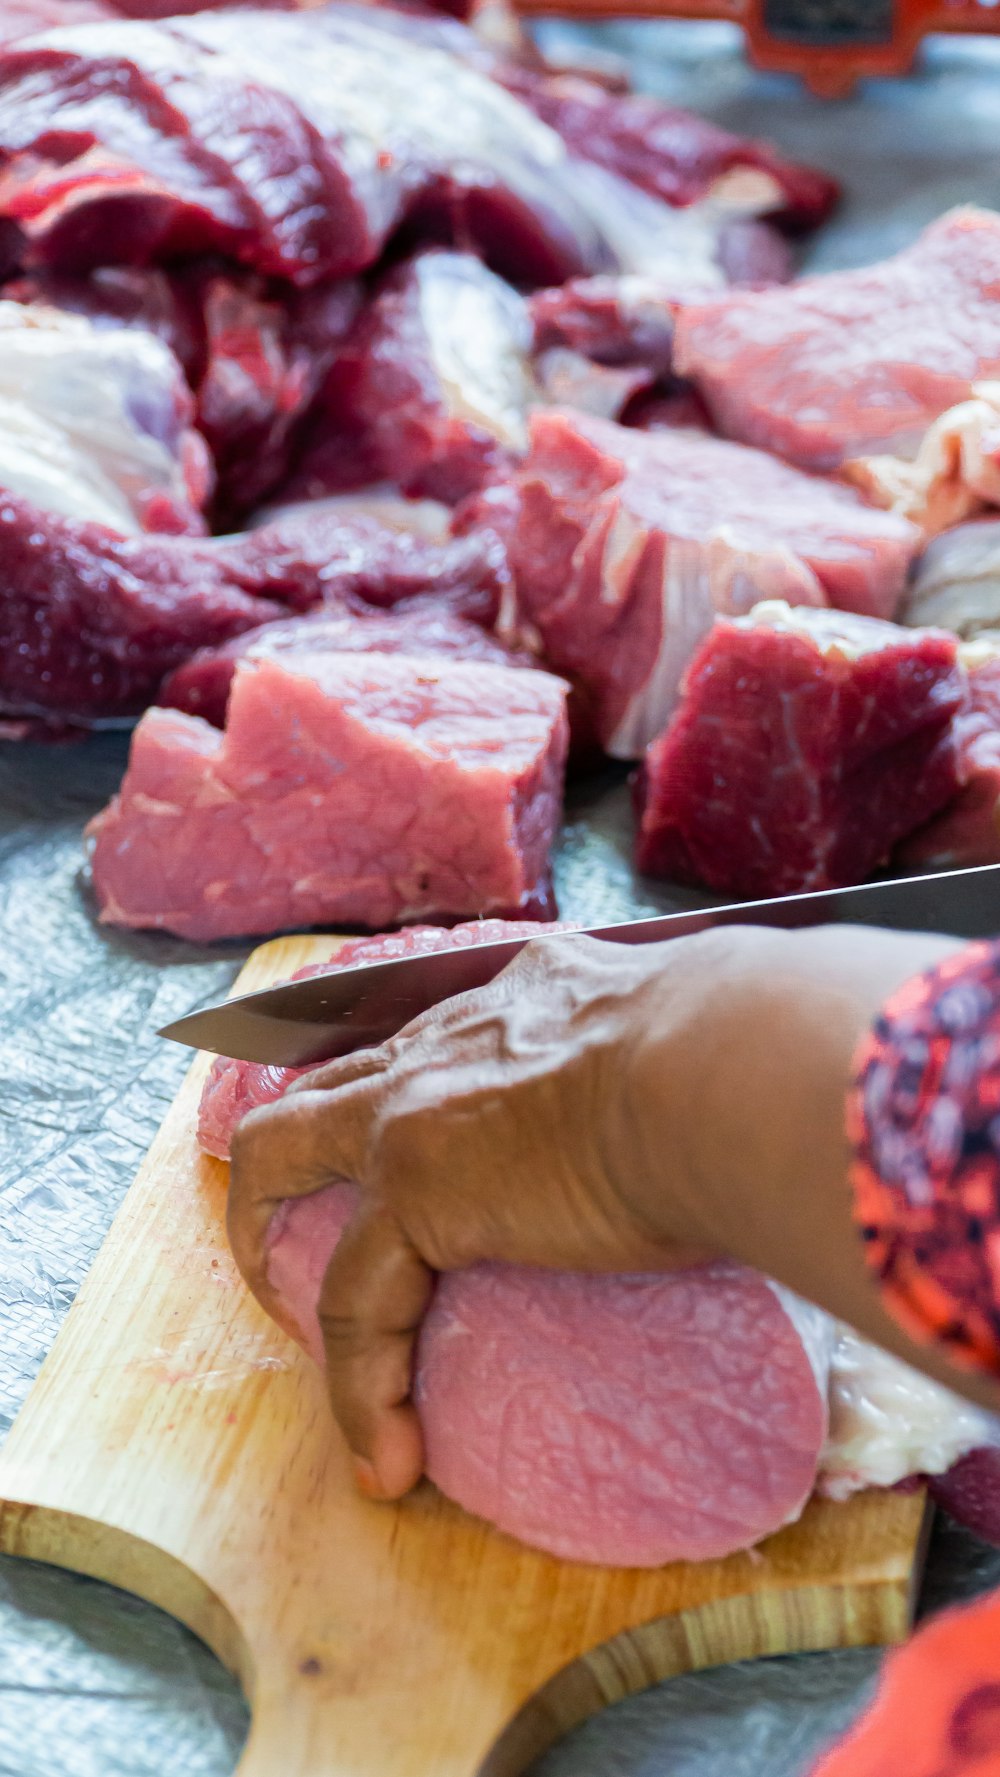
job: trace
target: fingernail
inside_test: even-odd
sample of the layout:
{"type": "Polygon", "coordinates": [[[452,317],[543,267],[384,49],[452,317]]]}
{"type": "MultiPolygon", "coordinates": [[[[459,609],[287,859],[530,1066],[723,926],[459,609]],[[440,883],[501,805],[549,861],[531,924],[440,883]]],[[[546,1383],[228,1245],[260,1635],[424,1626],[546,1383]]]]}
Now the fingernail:
{"type": "Polygon", "coordinates": [[[366,1459],[356,1456],[353,1460],[354,1475],[357,1487],[365,1496],[375,1499],[382,1497],[382,1491],[374,1465],[366,1459]]]}

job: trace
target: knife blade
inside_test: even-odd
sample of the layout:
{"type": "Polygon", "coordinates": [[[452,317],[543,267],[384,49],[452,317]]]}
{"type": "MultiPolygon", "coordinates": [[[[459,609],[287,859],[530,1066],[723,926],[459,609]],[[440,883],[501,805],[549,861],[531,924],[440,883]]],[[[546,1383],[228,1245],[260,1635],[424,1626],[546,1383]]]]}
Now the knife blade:
{"type": "MultiPolygon", "coordinates": [[[[282,1066],[302,1066],[386,1041],[422,1012],[455,995],[488,984],[530,940],[518,939],[364,964],[243,995],[187,1016],[161,1029],[159,1036],[196,1048],[240,1059],[282,1066]]],[[[1000,863],[967,870],[883,881],[848,889],[726,905],[586,929],[578,933],[606,941],[633,944],[663,941],[729,924],[758,924],[792,929],[827,923],[854,923],[900,930],[939,932],[967,939],[995,937],[1000,931],[1000,867],[1000,863]]]]}

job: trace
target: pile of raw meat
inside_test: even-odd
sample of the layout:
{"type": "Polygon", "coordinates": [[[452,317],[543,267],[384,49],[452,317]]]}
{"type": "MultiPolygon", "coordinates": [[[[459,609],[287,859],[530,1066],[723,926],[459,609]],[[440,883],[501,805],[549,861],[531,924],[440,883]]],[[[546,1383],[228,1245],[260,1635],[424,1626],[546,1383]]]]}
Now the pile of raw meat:
{"type": "MultiPolygon", "coordinates": [[[[865,1487],[890,1487],[921,1474],[953,1515],[987,1538],[1000,1542],[1000,1423],[878,1350],[780,1286],[740,1266],[721,1264],[666,1275],[582,1276],[483,1264],[441,1277],[419,1343],[414,1387],[425,1436],[428,1473],[446,1495],[529,1544],[570,1559],[633,1566],[716,1558],[747,1548],[797,1519],[814,1491],[841,1501],[865,1487]]],[[[279,1207],[269,1230],[269,1276],[285,1328],[319,1364],[324,1354],[316,1309],[324,1271],[356,1199],[351,1185],[334,1185],[279,1207]]],[[[275,1100],[305,1071],[220,1059],[213,1065],[200,1102],[199,1141],[207,1151],[225,1159],[234,1127],[249,1110],[275,1100]]],[[[487,921],[348,941],[331,963],[305,973],[517,936],[539,928],[487,921]]]]}
{"type": "Polygon", "coordinates": [[[164,0],[15,0],[0,38],[0,737],[67,739],[100,725],[137,725],[122,790],[90,830],[92,878],[104,920],[208,941],[316,924],[362,927],[553,914],[549,862],[566,776],[607,757],[633,763],[638,868],[736,898],[850,883],[885,865],[1000,858],[1000,544],[1000,217],[953,211],[895,259],[862,271],[795,281],[795,240],[821,225],[839,195],[831,178],[594,74],[547,64],[497,0],[463,13],[352,0],[207,7],[164,0]]]}

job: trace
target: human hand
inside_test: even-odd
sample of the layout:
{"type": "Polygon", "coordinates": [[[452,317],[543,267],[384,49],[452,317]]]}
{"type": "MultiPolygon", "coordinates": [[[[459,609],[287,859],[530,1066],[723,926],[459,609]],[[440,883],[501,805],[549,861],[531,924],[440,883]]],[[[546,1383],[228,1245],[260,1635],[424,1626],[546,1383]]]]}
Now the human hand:
{"type": "Polygon", "coordinates": [[[680,1190],[672,1204],[661,1178],[646,1200],[631,1079],[633,1063],[657,1003],[669,949],[675,980],[686,973],[680,945],[632,947],[567,936],[533,941],[490,986],[435,1007],[388,1044],[318,1068],[276,1104],[245,1119],[234,1140],[229,1222],[233,1251],[252,1289],[272,1312],[277,1308],[267,1275],[267,1227],[279,1201],[317,1191],[339,1177],[359,1181],[363,1198],[326,1275],[320,1305],[332,1405],[371,1490],[395,1496],[418,1479],[423,1464],[419,1427],[409,1396],[414,1341],[431,1294],[433,1272],[467,1266],[482,1258],[578,1270],[650,1270],[709,1256],[695,1249],[680,1190]]]}

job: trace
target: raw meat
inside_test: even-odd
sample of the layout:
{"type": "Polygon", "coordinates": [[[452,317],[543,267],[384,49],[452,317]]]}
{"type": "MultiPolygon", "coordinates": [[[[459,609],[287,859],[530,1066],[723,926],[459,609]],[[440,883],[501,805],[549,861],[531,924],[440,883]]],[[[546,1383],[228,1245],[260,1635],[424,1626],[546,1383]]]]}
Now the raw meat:
{"type": "MultiPolygon", "coordinates": [[[[830,1367],[830,1425],[827,1445],[821,1457],[818,1492],[839,1501],[868,1486],[891,1487],[915,1475],[940,1477],[941,1485],[965,1456],[998,1436],[998,1420],[895,1357],[864,1341],[852,1328],[839,1324],[830,1367]]],[[[996,1509],[1000,1529],[1000,1489],[996,1509]]]]}
{"type": "Polygon", "coordinates": [[[550,675],[479,662],[371,653],[294,656],[241,662],[233,679],[224,734],[198,718],[163,709],[150,710],[137,727],[121,793],[91,825],[93,879],[104,923],[161,929],[202,941],[327,923],[380,928],[435,916],[444,920],[493,914],[545,917],[550,910],[549,851],[559,818],[567,736],[564,684],[550,675]]]}
{"type": "Polygon", "coordinates": [[[207,448],[192,427],[193,407],[175,358],[159,340],[146,333],[108,333],[77,317],[0,300],[0,487],[43,510],[73,519],[111,526],[123,534],[152,530],[200,533],[205,527],[200,508],[211,490],[211,471],[207,448]]]}
{"type": "Polygon", "coordinates": [[[224,727],[229,693],[238,663],[244,659],[282,659],[289,655],[310,658],[317,654],[351,652],[395,653],[491,662],[504,666],[535,666],[534,658],[514,650],[480,626],[457,614],[449,601],[425,593],[384,612],[351,598],[325,605],[319,612],[268,624],[214,648],[201,650],[174,672],[161,687],[156,702],[202,717],[217,727],[224,727]]]}
{"type": "Polygon", "coordinates": [[[103,526],[63,519],[10,494],[0,494],[0,714],[5,738],[21,738],[34,731],[115,721],[137,714],[151,702],[163,677],[198,648],[218,643],[284,613],[284,603],[244,588],[226,571],[211,542],[177,537],[124,536],[103,526]]]}
{"type": "Polygon", "coordinates": [[[931,536],[991,506],[1000,506],[1000,383],[974,383],[969,399],[949,409],[929,427],[912,462],[893,455],[853,459],[844,464],[841,473],[878,505],[909,517],[931,536]]]}
{"type": "Polygon", "coordinates": [[[605,748],[615,757],[635,758],[669,718],[685,666],[718,612],[744,613],[765,596],[890,616],[894,612],[919,535],[905,520],[868,508],[852,490],[789,468],[768,456],[690,429],[645,433],[583,416],[540,412],[531,421],[531,453],[517,480],[520,498],[511,550],[521,623],[538,636],[548,664],[582,682],[594,699],[597,728],[605,748]]]}
{"type": "MultiPolygon", "coordinates": [[[[650,1375],[645,1351],[650,1325],[614,1328],[614,1371],[606,1355],[606,1280],[566,1279],[558,1291],[550,1274],[482,1267],[442,1284],[446,1315],[424,1334],[418,1385],[435,1477],[446,1491],[522,1536],[578,1557],[652,1561],[670,1527],[679,1534],[673,1503],[651,1509],[669,1463],[681,1462],[682,1488],[692,1485],[683,1446],[655,1447],[665,1393],[663,1374],[650,1375]],[[607,1390],[635,1356],[648,1393],[637,1400],[636,1374],[628,1373],[620,1400],[609,1414],[614,1439],[602,1454],[593,1434],[564,1445],[566,1499],[580,1498],[581,1476],[615,1458],[630,1408],[644,1426],[643,1441],[654,1457],[601,1545],[595,1542],[594,1517],[585,1498],[576,1517],[553,1512],[546,1467],[538,1490],[530,1477],[547,1445],[527,1416],[536,1399],[550,1401],[549,1343],[523,1351],[524,1325],[557,1334],[580,1290],[595,1304],[596,1321],[576,1331],[577,1368],[569,1376],[569,1399],[597,1395],[596,1359],[604,1363],[607,1390]],[[499,1452],[503,1485],[489,1480],[496,1421],[509,1397],[497,1388],[497,1371],[505,1347],[511,1358],[506,1375],[527,1373],[529,1384],[514,1405],[527,1447],[524,1462],[512,1469],[499,1452]],[[451,1339],[461,1337],[465,1350],[485,1332],[483,1350],[472,1350],[466,1367],[446,1360],[451,1339]],[[511,1313],[509,1343],[484,1307],[496,1296],[511,1313]],[[455,1445],[454,1425],[476,1428],[476,1450],[455,1445]],[[498,1405],[484,1414],[483,1400],[498,1405]]],[[[951,1499],[966,1473],[982,1473],[998,1428],[990,1416],[860,1339],[852,1330],[810,1313],[781,1291],[778,1298],[797,1325],[820,1376],[829,1362],[829,1429],[818,1463],[817,1488],[839,1500],[866,1486],[891,1486],[915,1473],[940,1475],[939,1485],[951,1499]]],[[[313,1309],[328,1257],[351,1204],[350,1190],[337,1190],[280,1209],[272,1226],[270,1280],[278,1295],[275,1312],[318,1362],[324,1361],[313,1309]]],[[[307,1069],[271,1067],[219,1057],[214,1062],[202,1093],[197,1139],[207,1152],[227,1160],[233,1131],[248,1111],[277,1100],[307,1069]]],[[[430,926],[345,943],[328,961],[299,971],[297,979],[371,961],[553,929],[488,921],[444,931],[430,926]]],[[[685,1301],[695,1320],[718,1310],[716,1283],[693,1273],[673,1308],[685,1301]]],[[[645,1289],[622,1290],[617,1278],[613,1294],[632,1307],[651,1303],[650,1324],[672,1307],[657,1300],[658,1287],[676,1289],[666,1280],[644,1280],[645,1289]]],[[[716,1374],[707,1377],[707,1400],[714,1402],[726,1379],[731,1333],[719,1339],[716,1374]]],[[[700,1473],[725,1478],[715,1449],[700,1473]]],[[[554,1363],[571,1368],[557,1337],[554,1363]]],[[[693,1436],[688,1415],[682,1425],[682,1446],[693,1436]]],[[[991,1506],[994,1535],[999,1527],[995,1500],[991,1506]]],[[[980,1515],[992,1502],[980,1491],[980,1515]]],[[[695,1541],[681,1553],[705,1553],[695,1541]]],[[[773,1299],[764,1298],[767,1319],[773,1315],[773,1299]]],[[[691,1537],[704,1534],[696,1515],[691,1537]]],[[[689,1363],[692,1341],[679,1347],[689,1363]]],[[[745,1297],[732,1298],[741,1314],[745,1297]]]]}
{"type": "Polygon", "coordinates": [[[874,267],[813,277],[784,289],[731,294],[684,308],[675,327],[675,369],[695,381],[722,433],[770,450],[806,468],[833,469],[848,459],[882,452],[912,458],[929,426],[947,409],[967,399],[975,383],[1000,374],[1000,215],[968,207],[951,212],[931,225],[908,249],[874,267]]]}
{"type": "MultiPolygon", "coordinates": [[[[425,1434],[428,1474],[450,1498],[523,1541],[565,1558],[602,1564],[656,1566],[671,1560],[712,1559],[750,1546],[798,1517],[811,1491],[826,1426],[826,1352],[822,1316],[773,1290],[763,1279],[731,1266],[657,1276],[585,1277],[483,1264],[441,1279],[419,1343],[415,1390],[425,1434]]],[[[323,1359],[315,1308],[323,1273],[353,1203],[350,1187],[335,1187],[281,1208],[273,1221],[269,1273],[284,1323],[318,1362],[323,1359]]]]}
{"type": "Polygon", "coordinates": [[[507,471],[527,447],[527,411],[539,394],[531,370],[532,327],[523,298],[470,254],[438,251],[421,255],[390,272],[367,307],[329,377],[314,427],[316,433],[294,485],[315,494],[339,483],[345,462],[356,476],[360,462],[368,479],[389,479],[409,492],[455,502],[491,476],[507,471]]]}
{"type": "Polygon", "coordinates": [[[403,532],[362,513],[346,516],[335,504],[281,514],[259,530],[219,539],[127,537],[100,526],[59,518],[9,494],[0,499],[0,717],[30,719],[58,728],[133,717],[152,702],[163,678],[201,648],[212,647],[282,615],[344,598],[385,606],[430,591],[460,614],[490,625],[497,614],[505,570],[504,549],[490,533],[478,532],[453,540],[403,532]]]}
{"type": "Polygon", "coordinates": [[[673,351],[674,315],[678,299],[657,279],[639,275],[605,276],[571,280],[564,285],[535,292],[529,300],[536,351],[565,346],[598,363],[612,366],[641,364],[658,375],[670,371],[673,351]]]}
{"type": "Polygon", "coordinates": [[[840,195],[836,182],[825,174],[789,161],[768,144],[735,135],[708,121],[643,94],[613,92],[581,75],[541,75],[533,70],[507,70],[500,75],[579,155],[596,161],[669,205],[686,206],[707,200],[726,210],[775,217],[796,231],[814,229],[827,219],[840,195]]]}
{"type": "Polygon", "coordinates": [[[902,621],[912,626],[937,625],[951,629],[967,640],[1000,629],[1000,521],[987,519],[962,525],[934,539],[920,558],[903,608],[902,621]]]}
{"type": "MultiPolygon", "coordinates": [[[[240,1119],[250,1110],[279,1098],[293,1081],[310,1069],[273,1067],[220,1057],[215,1059],[205,1084],[199,1107],[198,1140],[203,1149],[223,1160],[229,1159],[231,1136],[240,1119]]],[[[409,926],[405,931],[346,940],[328,961],[298,970],[292,980],[321,975],[365,962],[484,944],[503,938],[532,937],[551,931],[573,929],[568,925],[486,919],[446,929],[434,926],[409,926]]]]}
{"type": "Polygon", "coordinates": [[[687,671],[681,705],[672,723],[650,748],[637,787],[639,826],[636,856],[640,870],[737,896],[772,896],[856,884],[887,859],[894,845],[950,802],[960,783],[952,721],[966,694],[955,638],[938,631],[910,631],[870,619],[765,602],[744,619],[718,620],[687,671]]]}
{"type": "Polygon", "coordinates": [[[102,0],[4,0],[0,21],[0,45],[58,26],[105,21],[115,16],[116,9],[102,0]]]}
{"type": "Polygon", "coordinates": [[[211,448],[216,473],[215,520],[222,523],[242,514],[272,491],[286,477],[301,427],[360,306],[360,288],[352,282],[338,282],[308,291],[275,293],[252,273],[224,272],[211,262],[167,273],[153,268],[104,267],[85,277],[42,271],[10,283],[3,294],[23,303],[43,302],[86,317],[100,327],[136,327],[160,336],[180,359],[196,397],[196,423],[211,448]]]}
{"type": "Polygon", "coordinates": [[[433,593],[447,599],[457,613],[490,627],[496,619],[509,576],[505,545],[486,524],[472,525],[462,536],[436,536],[427,521],[427,503],[413,503],[413,529],[403,529],[398,517],[385,518],[379,508],[358,502],[353,511],[337,498],[273,508],[265,525],[212,540],[211,555],[244,589],[279,600],[297,611],[350,595],[384,608],[419,594],[433,593]]]}
{"type": "Polygon", "coordinates": [[[641,366],[616,366],[595,363],[569,348],[553,347],[534,358],[534,371],[544,405],[570,409],[604,419],[623,420],[636,398],[650,395],[657,379],[641,366]]]}
{"type": "Polygon", "coordinates": [[[614,263],[602,226],[560,138],[478,68],[419,36],[417,18],[398,26],[385,10],[344,2],[305,14],[209,12],[160,24],[128,21],[50,32],[0,56],[0,153],[9,163],[0,183],[0,211],[24,231],[22,258],[76,269],[106,261],[111,240],[118,261],[137,263],[209,247],[263,272],[306,284],[370,267],[403,219],[481,245],[490,259],[528,282],[549,282],[614,263]]]}
{"type": "Polygon", "coordinates": [[[930,1481],[930,1491],[936,1503],[958,1522],[987,1542],[1000,1547],[1000,1446],[994,1443],[971,1450],[945,1474],[930,1481]]]}
{"type": "Polygon", "coordinates": [[[959,659],[969,674],[964,705],[954,719],[952,732],[957,751],[960,789],[954,800],[931,822],[909,838],[897,853],[897,861],[909,867],[948,869],[1000,862],[1000,638],[992,642],[986,639],[965,644],[959,650],[959,659]]]}

